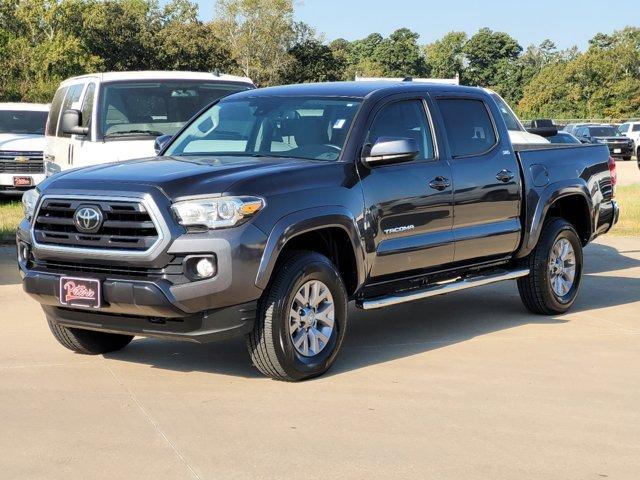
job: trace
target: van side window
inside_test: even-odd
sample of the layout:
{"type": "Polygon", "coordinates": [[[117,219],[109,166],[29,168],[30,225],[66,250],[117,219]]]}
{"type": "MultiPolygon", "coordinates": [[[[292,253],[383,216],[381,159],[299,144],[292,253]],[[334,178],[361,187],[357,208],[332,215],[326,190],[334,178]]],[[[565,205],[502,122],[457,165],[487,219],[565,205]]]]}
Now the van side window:
{"type": "Polygon", "coordinates": [[[62,132],[60,126],[62,115],[65,111],[72,108],[73,103],[79,101],[84,85],[85,84],[77,84],[69,87],[66,95],[62,105],[61,113],[59,117],[58,126],[58,137],[63,137],[68,138],[71,136],[62,132]]]}
{"type": "Polygon", "coordinates": [[[423,103],[419,100],[407,100],[392,103],[383,107],[377,114],[369,130],[366,143],[373,144],[381,137],[393,137],[410,138],[415,140],[419,150],[416,160],[433,159],[434,155],[433,142],[429,125],[423,103]]]}
{"type": "Polygon", "coordinates": [[[89,127],[91,123],[91,119],[93,111],[95,88],[95,83],[89,83],[86,89],[81,110],[82,114],[82,127],[89,127]]]}
{"type": "Polygon", "coordinates": [[[452,157],[460,157],[481,155],[489,151],[497,142],[495,131],[488,111],[483,101],[472,99],[439,99],[437,102],[444,120],[448,142],[452,157]]]}
{"type": "Polygon", "coordinates": [[[50,109],[49,117],[48,117],[46,133],[49,136],[55,136],[61,111],[62,103],[66,93],[68,87],[60,87],[56,92],[52,101],[50,109]]]}

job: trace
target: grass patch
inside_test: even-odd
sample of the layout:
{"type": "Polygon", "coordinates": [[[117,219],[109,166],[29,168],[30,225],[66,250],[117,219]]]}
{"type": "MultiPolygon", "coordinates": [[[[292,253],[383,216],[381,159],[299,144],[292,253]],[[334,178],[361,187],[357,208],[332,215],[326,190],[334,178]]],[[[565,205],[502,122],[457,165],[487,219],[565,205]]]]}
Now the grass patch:
{"type": "Polygon", "coordinates": [[[640,184],[630,185],[618,186],[616,190],[616,199],[620,206],[620,218],[616,226],[611,230],[610,234],[621,236],[640,236],[640,184]]]}
{"type": "Polygon", "coordinates": [[[0,201],[0,240],[6,240],[6,236],[12,238],[15,234],[17,226],[23,217],[23,211],[21,201],[4,201],[0,201]]]}

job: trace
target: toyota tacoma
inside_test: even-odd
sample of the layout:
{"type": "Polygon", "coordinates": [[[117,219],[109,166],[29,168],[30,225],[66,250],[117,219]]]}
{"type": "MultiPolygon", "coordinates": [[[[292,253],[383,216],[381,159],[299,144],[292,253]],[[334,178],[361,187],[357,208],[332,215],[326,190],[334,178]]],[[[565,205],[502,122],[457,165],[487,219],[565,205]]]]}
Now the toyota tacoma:
{"type": "Polygon", "coordinates": [[[370,310],[515,278],[524,306],[535,314],[553,315],[565,313],[576,300],[583,273],[582,247],[616,224],[615,167],[606,145],[512,145],[501,111],[488,92],[478,88],[405,82],[346,82],[275,87],[237,93],[207,106],[175,135],[157,139],[158,156],[58,173],[24,195],[25,216],[17,233],[18,261],[25,292],[41,303],[53,335],[65,347],[82,354],[100,354],[124,348],[136,335],[203,342],[243,335],[255,368],[275,379],[294,381],[322,375],[334,362],[347,332],[347,305],[351,300],[361,309],[370,310]]]}

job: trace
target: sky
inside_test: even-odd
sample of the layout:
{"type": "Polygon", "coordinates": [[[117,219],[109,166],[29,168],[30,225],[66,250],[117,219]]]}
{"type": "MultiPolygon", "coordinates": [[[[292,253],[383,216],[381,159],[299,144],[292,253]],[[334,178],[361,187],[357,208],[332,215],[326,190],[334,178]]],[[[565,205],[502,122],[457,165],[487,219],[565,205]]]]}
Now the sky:
{"type": "MultiPolygon", "coordinates": [[[[319,32],[324,34],[327,41],[342,37],[351,40],[362,38],[376,31],[386,36],[398,28],[407,27],[420,34],[420,43],[424,45],[440,38],[449,31],[464,31],[471,34],[484,27],[509,33],[524,47],[538,43],[549,37],[561,50],[575,45],[582,49],[587,47],[589,39],[599,32],[609,33],[629,25],[640,26],[640,2],[636,0],[582,0],[578,1],[544,0],[511,1],[507,0],[437,0],[295,0],[296,4],[296,18],[309,24],[319,32]]],[[[211,20],[215,7],[215,0],[198,0],[202,20],[211,20]]]]}

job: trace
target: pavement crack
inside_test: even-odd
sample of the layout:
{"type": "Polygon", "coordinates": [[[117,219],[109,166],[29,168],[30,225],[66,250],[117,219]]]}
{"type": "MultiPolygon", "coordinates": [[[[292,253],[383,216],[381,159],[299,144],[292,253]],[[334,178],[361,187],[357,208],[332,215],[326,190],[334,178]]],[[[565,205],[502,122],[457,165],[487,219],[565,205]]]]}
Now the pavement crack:
{"type": "Polygon", "coordinates": [[[198,480],[202,480],[201,478],[175,445],[168,437],[161,427],[159,423],[152,418],[146,410],[133,392],[115,373],[105,361],[103,364],[106,369],[120,386],[124,389],[148,422],[152,425],[155,430],[172,450],[180,462],[182,462],[192,475],[192,477],[198,480]]]}

